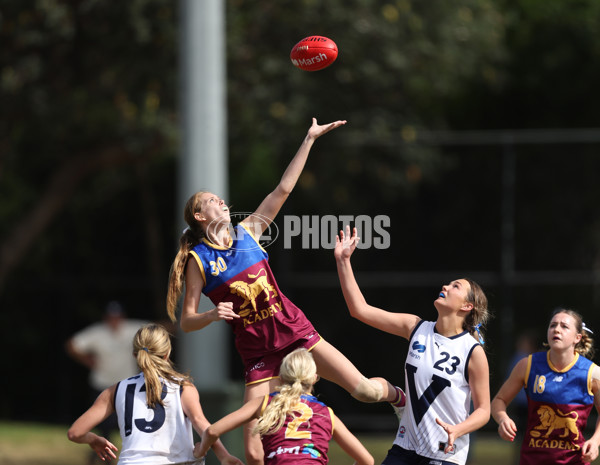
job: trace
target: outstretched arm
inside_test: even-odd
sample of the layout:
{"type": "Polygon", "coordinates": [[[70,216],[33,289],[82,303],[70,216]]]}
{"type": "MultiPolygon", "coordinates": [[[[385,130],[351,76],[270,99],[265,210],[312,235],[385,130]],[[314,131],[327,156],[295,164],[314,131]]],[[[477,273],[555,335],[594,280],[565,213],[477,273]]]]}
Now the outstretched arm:
{"type": "Polygon", "coordinates": [[[197,458],[203,457],[211,446],[218,440],[221,435],[238,427],[259,416],[264,399],[262,396],[254,398],[247,402],[239,409],[227,415],[218,421],[206,428],[203,433],[201,442],[196,444],[193,455],[197,458]]]}
{"type": "MultiPolygon", "coordinates": [[[[181,395],[182,407],[185,414],[190,420],[194,428],[199,435],[202,435],[210,425],[204,414],[200,403],[199,394],[195,386],[187,384],[183,386],[181,395]]],[[[239,459],[229,453],[219,439],[212,444],[212,448],[221,464],[232,465],[244,465],[239,459]]]]}
{"type": "Polygon", "coordinates": [[[346,124],[346,120],[340,120],[324,125],[318,125],[316,118],[312,118],[312,125],[294,157],[285,171],[278,185],[262,202],[254,213],[242,221],[251,228],[255,237],[259,237],[276,216],[294,188],[303,170],[312,146],[317,138],[341,126],[346,124]]]}
{"type": "Polygon", "coordinates": [[[352,434],[338,417],[334,415],[334,429],[332,438],[348,455],[354,459],[356,465],[374,465],[374,459],[372,456],[359,440],[352,434]]]}
{"type": "Polygon", "coordinates": [[[334,255],[336,259],[337,269],[343,294],[351,316],[367,324],[383,331],[409,339],[411,333],[417,323],[422,319],[417,316],[410,314],[389,312],[372,306],[367,303],[358,285],[352,269],[350,258],[359,241],[355,227],[351,237],[350,234],[350,227],[346,226],[346,233],[342,230],[336,240],[334,255]]]}
{"type": "Polygon", "coordinates": [[[498,431],[501,438],[508,441],[514,441],[516,436],[517,428],[515,423],[509,416],[507,412],[507,408],[510,403],[518,393],[525,385],[525,377],[527,369],[528,359],[526,356],[516,364],[511,373],[491,402],[491,413],[494,419],[499,424],[498,431]]]}
{"type": "Polygon", "coordinates": [[[68,431],[68,439],[76,443],[87,444],[93,449],[101,460],[106,461],[116,457],[114,452],[119,449],[107,439],[91,432],[92,429],[106,419],[110,414],[114,412],[114,407],[112,403],[116,386],[112,386],[101,393],[90,408],[75,421],[68,431]]]}

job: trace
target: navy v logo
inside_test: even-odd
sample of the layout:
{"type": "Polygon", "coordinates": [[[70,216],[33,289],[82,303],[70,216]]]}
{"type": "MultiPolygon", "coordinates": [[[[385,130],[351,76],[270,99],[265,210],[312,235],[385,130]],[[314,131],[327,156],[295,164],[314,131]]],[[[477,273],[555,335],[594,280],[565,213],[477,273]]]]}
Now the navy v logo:
{"type": "Polygon", "coordinates": [[[419,398],[417,395],[415,381],[415,374],[417,371],[417,367],[407,363],[406,365],[407,379],[411,401],[412,411],[416,424],[418,425],[425,414],[438,395],[447,387],[451,387],[451,383],[449,380],[436,375],[432,375],[432,382],[419,398]]]}

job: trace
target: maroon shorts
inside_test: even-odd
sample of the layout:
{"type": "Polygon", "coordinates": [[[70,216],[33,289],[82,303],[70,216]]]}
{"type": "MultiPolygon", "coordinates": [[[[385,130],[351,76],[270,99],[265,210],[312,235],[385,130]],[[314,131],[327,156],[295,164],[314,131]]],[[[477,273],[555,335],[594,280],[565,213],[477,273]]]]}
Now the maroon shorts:
{"type": "Polygon", "coordinates": [[[248,359],[245,365],[245,385],[253,384],[269,380],[278,377],[281,363],[284,357],[289,353],[298,348],[305,348],[310,351],[321,341],[321,338],[315,329],[312,332],[301,338],[284,348],[279,350],[259,357],[248,359]]]}

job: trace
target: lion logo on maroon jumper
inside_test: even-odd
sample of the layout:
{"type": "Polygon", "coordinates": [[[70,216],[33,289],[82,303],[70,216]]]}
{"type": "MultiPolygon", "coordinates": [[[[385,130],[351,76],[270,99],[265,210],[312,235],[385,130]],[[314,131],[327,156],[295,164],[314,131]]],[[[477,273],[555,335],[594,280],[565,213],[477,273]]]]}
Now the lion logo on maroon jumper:
{"type": "Polygon", "coordinates": [[[577,423],[578,416],[577,412],[573,412],[566,414],[557,409],[556,412],[550,406],[542,405],[537,411],[541,423],[533,428],[535,429],[529,433],[534,437],[540,437],[542,433],[536,430],[547,430],[543,437],[548,438],[553,431],[563,429],[563,434],[559,437],[567,437],[571,432],[575,435],[574,440],[579,439],[579,431],[577,427],[577,423]],[[576,416],[572,418],[571,413],[576,416]]]}
{"type": "Polygon", "coordinates": [[[254,282],[249,283],[244,281],[234,281],[229,285],[231,293],[245,299],[240,308],[239,316],[243,317],[248,316],[252,310],[257,311],[256,300],[263,292],[265,296],[264,302],[267,302],[273,298],[279,296],[274,286],[269,283],[267,278],[265,269],[261,268],[256,274],[248,274],[248,278],[254,279],[254,282]],[[250,304],[252,308],[246,308],[250,304]]]}

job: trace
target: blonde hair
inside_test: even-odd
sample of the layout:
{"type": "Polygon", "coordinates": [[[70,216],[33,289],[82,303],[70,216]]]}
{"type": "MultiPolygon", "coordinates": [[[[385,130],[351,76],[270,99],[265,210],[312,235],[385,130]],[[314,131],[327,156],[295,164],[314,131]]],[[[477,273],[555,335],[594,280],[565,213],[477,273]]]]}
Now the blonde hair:
{"type": "Polygon", "coordinates": [[[183,290],[185,275],[185,268],[191,250],[198,245],[204,236],[204,232],[201,227],[199,222],[195,219],[194,215],[201,211],[201,196],[209,191],[199,191],[190,197],[186,203],[184,210],[184,219],[188,226],[184,231],[179,241],[179,249],[170,269],[167,298],[167,313],[172,322],[176,322],[176,307],[183,290]]]}
{"type": "Polygon", "coordinates": [[[483,340],[483,328],[487,322],[491,315],[488,309],[488,300],[483,290],[479,284],[468,278],[462,278],[469,283],[470,289],[467,295],[467,302],[473,304],[473,309],[467,314],[463,323],[463,329],[469,332],[474,337],[482,342],[483,340]]]}
{"type": "Polygon", "coordinates": [[[145,381],[147,405],[152,409],[157,404],[164,405],[161,397],[163,389],[163,385],[161,378],[172,382],[178,385],[191,384],[192,380],[189,376],[179,373],[174,367],[169,357],[172,349],[169,333],[162,325],[151,323],[143,326],[138,330],[133,340],[133,355],[136,357],[137,363],[144,375],[145,381]]]}
{"type": "Polygon", "coordinates": [[[579,342],[575,346],[574,351],[589,359],[593,358],[595,353],[594,342],[593,338],[591,337],[591,333],[586,330],[581,314],[574,310],[563,308],[557,308],[552,313],[550,320],[551,321],[554,316],[560,313],[564,313],[571,316],[575,321],[576,332],[582,336],[579,342]]]}
{"type": "Polygon", "coordinates": [[[283,384],[275,388],[278,392],[267,406],[254,429],[252,433],[261,435],[272,434],[278,431],[283,425],[287,416],[290,415],[294,416],[294,408],[299,402],[302,394],[312,392],[313,386],[317,379],[317,373],[316,366],[312,354],[305,349],[296,349],[284,357],[281,364],[279,377],[283,384]]]}

